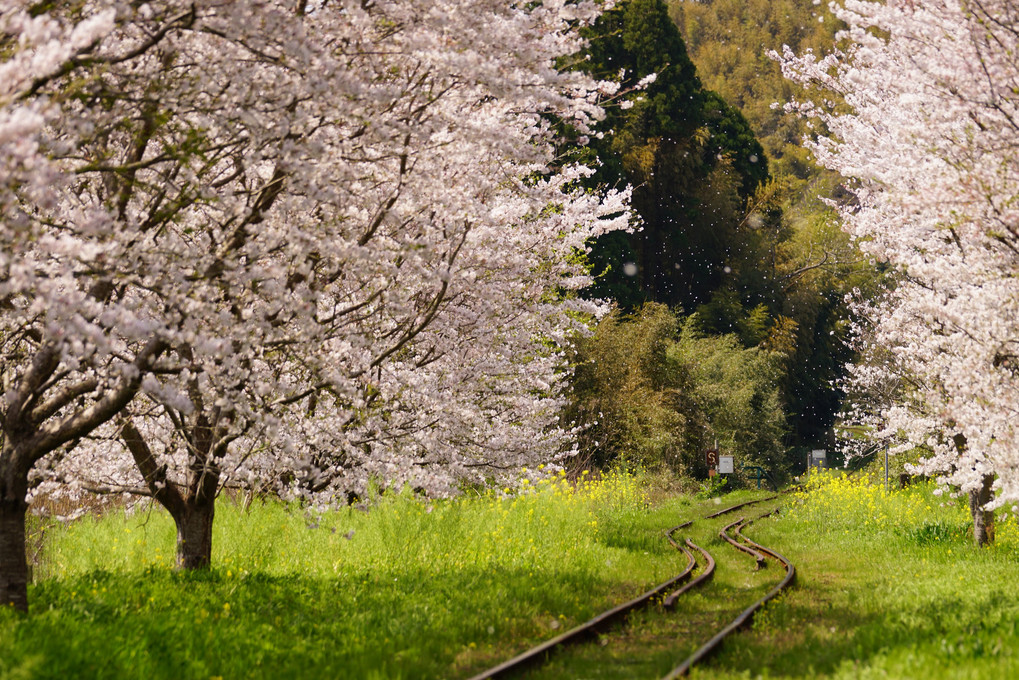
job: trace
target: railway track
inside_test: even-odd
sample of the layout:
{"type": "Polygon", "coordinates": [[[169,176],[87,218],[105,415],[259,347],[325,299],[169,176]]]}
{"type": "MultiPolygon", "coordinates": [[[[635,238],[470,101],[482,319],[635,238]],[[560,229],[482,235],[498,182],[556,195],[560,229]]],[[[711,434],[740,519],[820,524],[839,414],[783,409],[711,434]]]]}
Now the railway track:
{"type": "MultiPolygon", "coordinates": [[[[710,553],[687,538],[681,543],[676,537],[677,532],[694,524],[692,520],[665,530],[664,535],[672,547],[686,556],[687,563],[684,569],[676,576],[629,601],[607,610],[591,619],[500,664],[474,676],[469,680],[484,680],[514,676],[528,669],[542,664],[558,650],[570,645],[589,641],[613,625],[626,619],[629,614],[660,601],[664,610],[672,610],[681,596],[711,580],[714,576],[716,561],[710,553]],[[703,567],[697,577],[691,578],[698,565],[697,552],[703,567]]],[[[726,637],[749,623],[754,613],[783,589],[791,584],[795,576],[794,565],[777,553],[742,536],[741,530],[754,521],[742,517],[736,521],[725,526],[719,535],[735,548],[754,557],[758,569],[764,566],[769,557],[782,563],[786,569],[786,577],[762,598],[746,609],[665,677],[671,680],[686,674],[692,666],[707,657],[719,647],[726,637]]],[[[708,515],[701,519],[713,519],[752,505],[776,499],[778,495],[741,503],[708,515]]],[[[757,519],[773,514],[773,510],[757,519]]]]}
{"type": "MultiPolygon", "coordinates": [[[[795,579],[795,568],[791,562],[777,552],[761,545],[745,537],[740,531],[754,520],[741,519],[723,529],[722,535],[730,528],[735,527],[734,532],[738,538],[742,539],[749,546],[743,546],[727,536],[722,536],[733,545],[755,556],[759,556],[758,569],[766,556],[775,559],[785,567],[786,573],[782,580],[761,598],[745,609],[666,676],[662,680],[674,680],[687,674],[694,665],[703,660],[716,651],[728,636],[750,623],[754,614],[783,590],[791,585],[795,579]]],[[[773,513],[773,511],[755,519],[760,519],[773,513]]]]}

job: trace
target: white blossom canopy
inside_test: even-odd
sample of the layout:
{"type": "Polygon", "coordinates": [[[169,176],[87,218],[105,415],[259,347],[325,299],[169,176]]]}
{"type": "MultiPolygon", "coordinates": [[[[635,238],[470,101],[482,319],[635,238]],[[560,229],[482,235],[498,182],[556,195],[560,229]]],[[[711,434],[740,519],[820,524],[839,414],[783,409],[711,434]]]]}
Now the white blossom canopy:
{"type": "Polygon", "coordinates": [[[904,381],[896,395],[868,414],[879,434],[899,440],[903,448],[922,447],[929,452],[920,468],[947,473],[946,480],[966,491],[977,488],[984,474],[997,474],[995,505],[1019,500],[1019,209],[1019,94],[1019,65],[1014,59],[1019,42],[1019,7],[1007,0],[845,0],[836,13],[849,27],[840,37],[848,47],[820,59],[811,53],[778,55],[787,76],[823,93],[809,101],[794,102],[787,107],[817,120],[820,133],[810,145],[820,162],[852,179],[857,202],[843,210],[846,227],[865,251],[902,272],[886,297],[866,312],[874,324],[867,341],[887,351],[881,363],[856,367],[862,385],[887,387],[889,376],[904,381]],[[840,93],[846,105],[825,101],[823,91],[840,93]]]}
{"type": "Polygon", "coordinates": [[[143,395],[127,407],[157,443],[158,459],[178,481],[193,463],[189,442],[177,440],[174,426],[200,412],[219,425],[215,465],[234,481],[278,478],[280,470],[306,470],[357,486],[372,476],[441,491],[466,474],[477,478],[569,451],[570,435],[556,425],[561,344],[599,307],[569,298],[587,281],[579,254],[590,237],[627,226],[626,192],[595,195],[580,186],[589,169],[568,165],[556,156],[556,130],[566,122],[581,135],[590,133],[606,86],[556,68],[556,60],[580,49],[576,28],[596,18],[600,2],[556,0],[520,4],[503,0],[159,1],[142,4],[97,0],[32,17],[32,2],[7,2],[0,16],[5,57],[0,69],[0,350],[5,422],[54,435],[29,447],[8,427],[4,455],[54,483],[132,489],[143,482],[114,440],[117,414],[140,384],[143,395]],[[45,377],[31,371],[45,353],[45,377]]]}

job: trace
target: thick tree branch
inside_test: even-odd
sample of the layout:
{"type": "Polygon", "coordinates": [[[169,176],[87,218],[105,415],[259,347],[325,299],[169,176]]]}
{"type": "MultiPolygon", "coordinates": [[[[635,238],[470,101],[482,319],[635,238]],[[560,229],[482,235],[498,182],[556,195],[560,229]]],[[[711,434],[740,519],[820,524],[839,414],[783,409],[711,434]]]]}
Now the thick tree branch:
{"type": "Polygon", "coordinates": [[[51,422],[41,425],[32,436],[15,444],[16,450],[15,457],[26,472],[38,460],[65,443],[85,435],[117,415],[130,401],[140,388],[142,380],[151,365],[168,347],[162,339],[152,338],[139,352],[127,373],[118,384],[100,393],[99,397],[88,407],[69,416],[59,422],[51,422]]]}
{"type": "Polygon", "coordinates": [[[169,511],[174,518],[183,516],[185,509],[184,500],[177,488],[168,480],[166,467],[157,465],[156,459],[144,438],[135,425],[131,416],[127,414],[119,418],[121,438],[131,454],[134,461],[145,482],[151,496],[169,511]]]}
{"type": "Polygon", "coordinates": [[[33,409],[29,416],[31,422],[37,424],[41,423],[78,398],[96,390],[100,382],[94,378],[88,378],[72,385],[66,386],[47,400],[33,409]]]}

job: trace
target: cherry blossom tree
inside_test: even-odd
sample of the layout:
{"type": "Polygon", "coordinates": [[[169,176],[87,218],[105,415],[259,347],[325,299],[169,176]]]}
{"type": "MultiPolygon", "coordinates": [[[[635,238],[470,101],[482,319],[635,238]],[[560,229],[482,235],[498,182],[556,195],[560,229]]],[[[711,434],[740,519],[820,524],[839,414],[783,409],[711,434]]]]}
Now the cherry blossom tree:
{"type": "MultiPolygon", "coordinates": [[[[1007,0],[846,0],[834,9],[849,28],[839,36],[845,47],[822,58],[809,53],[778,55],[788,76],[819,93],[787,106],[817,122],[818,137],[808,143],[819,161],[849,178],[858,201],[843,211],[846,227],[872,256],[895,267],[899,274],[884,300],[868,312],[874,323],[867,341],[892,353],[883,375],[904,379],[899,390],[872,414],[881,435],[898,438],[904,448],[920,447],[929,452],[919,469],[944,473],[946,481],[972,494],[980,514],[1019,498],[1019,381],[1016,346],[1019,341],[1019,205],[1019,168],[1015,151],[1019,134],[1019,67],[1013,58],[1019,42],[1016,4],[1007,0]],[[825,100],[825,90],[843,95],[845,108],[825,100]]],[[[866,382],[882,383],[880,366],[859,371],[866,382]]]]}
{"type": "Polygon", "coordinates": [[[49,135],[47,127],[60,118],[60,104],[36,94],[71,60],[87,57],[114,25],[113,11],[98,12],[75,23],[60,22],[44,15],[33,17],[22,7],[8,3],[0,14],[0,32],[5,58],[0,70],[0,271],[0,366],[3,382],[0,445],[0,601],[25,609],[27,570],[24,547],[26,500],[29,472],[41,457],[76,440],[116,414],[140,388],[142,376],[153,368],[167,346],[128,305],[103,307],[112,294],[104,261],[107,250],[101,236],[107,223],[103,213],[79,202],[63,200],[74,195],[70,177],[52,156],[73,151],[73,145],[49,135]],[[103,331],[116,317],[122,331],[114,334],[103,331]],[[75,231],[91,237],[77,239],[75,231]]]}
{"type": "Polygon", "coordinates": [[[591,236],[627,226],[626,194],[594,195],[581,188],[587,169],[561,165],[554,156],[553,120],[567,119],[583,135],[600,116],[599,85],[581,74],[557,72],[555,59],[580,49],[576,29],[596,18],[600,3],[553,0],[522,4],[500,1],[188,2],[165,0],[138,6],[103,1],[32,17],[30,2],[9,2],[0,18],[5,56],[0,94],[2,306],[3,448],[0,460],[0,599],[26,608],[24,520],[29,495],[90,488],[149,495],[168,509],[178,525],[178,563],[187,568],[209,564],[215,496],[225,483],[275,478],[295,488],[337,494],[373,476],[440,489],[469,473],[476,478],[569,449],[569,433],[556,428],[557,364],[563,342],[598,307],[572,299],[569,292],[588,283],[576,253],[591,236]]]}

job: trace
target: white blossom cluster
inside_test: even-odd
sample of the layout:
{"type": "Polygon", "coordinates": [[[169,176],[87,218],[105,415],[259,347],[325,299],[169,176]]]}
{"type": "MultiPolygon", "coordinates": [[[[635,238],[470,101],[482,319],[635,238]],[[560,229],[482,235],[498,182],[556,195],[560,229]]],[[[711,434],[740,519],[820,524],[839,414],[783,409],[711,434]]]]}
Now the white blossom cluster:
{"type": "Polygon", "coordinates": [[[588,283],[579,255],[590,237],[629,226],[627,192],[595,194],[580,186],[591,171],[556,158],[556,130],[564,120],[583,136],[600,117],[600,84],[577,72],[558,72],[555,60],[582,47],[577,29],[594,20],[606,2],[560,0],[521,3],[504,0],[155,0],[146,4],[104,0],[56,5],[38,17],[27,0],[10,0],[0,11],[0,354],[2,443],[0,497],[48,496],[87,489],[159,496],[173,489],[189,500],[231,486],[268,489],[330,503],[375,481],[447,494],[463,481],[487,481],[519,473],[521,466],[570,454],[574,433],[558,425],[563,348],[600,308],[569,294],[588,283]],[[140,455],[125,443],[133,431],[148,450],[140,455]]]}
{"type": "Polygon", "coordinates": [[[846,47],[820,59],[811,53],[777,55],[787,76],[807,86],[809,101],[793,102],[786,107],[816,120],[818,135],[809,145],[820,162],[848,177],[857,200],[842,209],[846,227],[857,239],[862,249],[899,272],[886,296],[861,312],[871,323],[862,343],[866,360],[854,368],[858,388],[874,397],[871,407],[859,410],[877,435],[895,441],[900,449],[919,447],[930,453],[921,461],[921,471],[945,473],[944,480],[966,491],[976,488],[984,475],[996,474],[994,507],[1019,500],[1019,181],[1019,62],[1019,6],[1011,0],[846,0],[831,6],[849,28],[838,37],[846,47]],[[825,101],[825,92],[838,92],[845,104],[825,101]]]}

